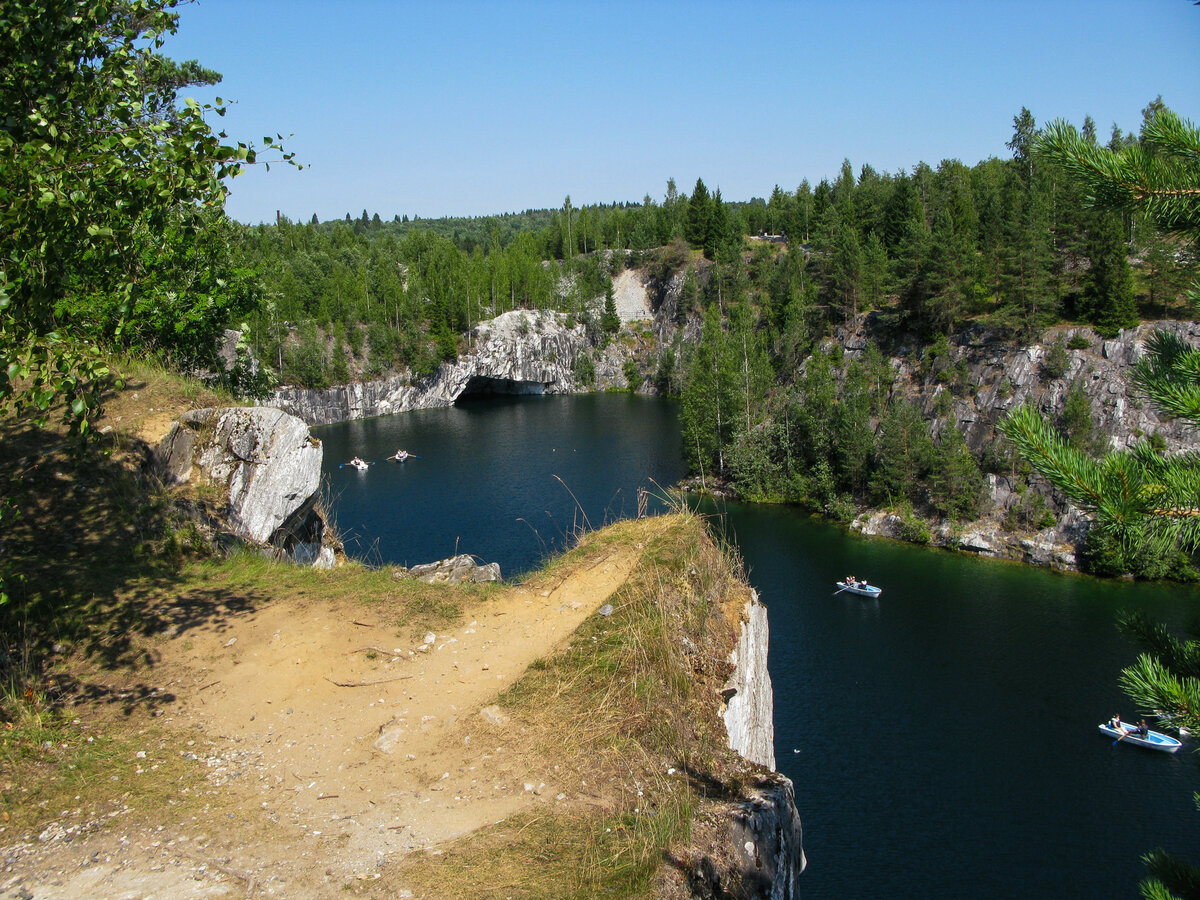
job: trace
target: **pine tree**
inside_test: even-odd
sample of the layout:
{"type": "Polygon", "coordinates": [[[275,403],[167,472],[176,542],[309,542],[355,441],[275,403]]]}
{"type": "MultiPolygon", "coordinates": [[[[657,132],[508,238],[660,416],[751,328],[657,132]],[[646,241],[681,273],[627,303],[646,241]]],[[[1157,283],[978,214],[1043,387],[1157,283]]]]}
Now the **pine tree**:
{"type": "Polygon", "coordinates": [[[605,333],[614,334],[620,330],[621,321],[616,308],[614,288],[610,279],[606,285],[604,309],[601,319],[601,328],[605,333]]]}
{"type": "Polygon", "coordinates": [[[1079,312],[1085,320],[1093,324],[1102,336],[1115,337],[1119,329],[1136,326],[1138,320],[1133,289],[1132,274],[1128,260],[1126,243],[1123,238],[1124,225],[1120,218],[1112,212],[1096,216],[1089,232],[1086,250],[1090,263],[1084,278],[1079,312]]]}

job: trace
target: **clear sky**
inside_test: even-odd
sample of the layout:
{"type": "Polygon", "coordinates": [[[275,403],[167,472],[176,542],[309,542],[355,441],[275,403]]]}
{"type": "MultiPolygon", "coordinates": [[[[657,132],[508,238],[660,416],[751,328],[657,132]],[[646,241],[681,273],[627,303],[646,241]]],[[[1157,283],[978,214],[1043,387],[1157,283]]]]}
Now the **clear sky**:
{"type": "Polygon", "coordinates": [[[201,101],[217,96],[237,101],[221,124],[232,137],[261,145],[261,136],[282,133],[305,168],[259,167],[233,181],[227,211],[242,222],[272,221],[277,210],[295,220],[361,215],[483,215],[562,205],[663,198],[668,177],[689,193],[698,176],[730,201],[768,196],[775,184],[792,191],[804,180],[835,179],[843,159],[891,172],[955,157],[970,165],[990,156],[1007,156],[1013,117],[1026,105],[1040,124],[1061,117],[1078,124],[1090,113],[1105,140],[1114,124],[1136,131],[1143,107],[1157,96],[1186,118],[1200,122],[1200,9],[1189,0],[978,0],[648,2],[456,2],[444,0],[201,0],[181,8],[180,32],[164,48],[175,59],[195,59],[225,75],[217,90],[190,90],[201,101]]]}

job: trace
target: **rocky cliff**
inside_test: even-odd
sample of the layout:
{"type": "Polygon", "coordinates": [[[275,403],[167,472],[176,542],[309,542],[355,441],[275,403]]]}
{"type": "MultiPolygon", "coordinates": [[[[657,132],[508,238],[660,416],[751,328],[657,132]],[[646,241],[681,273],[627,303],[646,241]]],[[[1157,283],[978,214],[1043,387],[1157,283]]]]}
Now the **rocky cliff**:
{"type": "Polygon", "coordinates": [[[416,382],[404,375],[381,380],[342,385],[319,391],[296,388],[279,388],[267,404],[287,411],[313,426],[420,409],[451,406],[459,397],[476,394],[542,394],[571,393],[582,389],[573,372],[577,357],[592,350],[584,328],[562,313],[513,311],[477,325],[470,334],[470,351],[453,363],[443,363],[433,375],[416,382]]]}
{"type": "Polygon", "coordinates": [[[153,454],[163,482],[172,487],[184,484],[196,477],[218,488],[225,507],[213,525],[216,529],[252,545],[266,547],[297,562],[326,566],[333,564],[333,550],[326,545],[324,521],[316,510],[323,450],[302,421],[282,411],[263,407],[190,410],[174,423],[153,454]]]}
{"type": "Polygon", "coordinates": [[[730,748],[748,760],[772,771],[758,780],[729,808],[723,822],[724,841],[718,840],[692,873],[691,886],[694,897],[746,896],[786,900],[799,896],[798,879],[806,866],[801,822],[791,780],[774,771],[773,689],[768,669],[769,624],[766,609],[753,591],[743,609],[737,642],[729,657],[734,667],[723,692],[725,707],[723,714],[730,748]]]}
{"type": "MultiPolygon", "coordinates": [[[[1165,320],[1125,330],[1112,339],[1103,339],[1089,329],[1061,326],[1049,331],[1038,344],[1016,345],[983,331],[969,331],[952,339],[944,357],[932,365],[913,352],[900,351],[890,359],[894,377],[891,394],[914,401],[931,421],[941,412],[943,421],[956,420],[977,460],[986,456],[997,443],[997,426],[1013,408],[1029,402],[1052,421],[1061,418],[1070,391],[1080,390],[1087,399],[1098,451],[1121,449],[1152,435],[1160,437],[1169,453],[1196,448],[1195,435],[1179,422],[1163,419],[1129,388],[1129,372],[1146,353],[1146,340],[1155,330],[1164,329],[1193,344],[1200,343],[1200,324],[1165,320]]],[[[1016,534],[1003,526],[1005,511],[1024,502],[1021,480],[994,474],[986,477],[987,515],[962,529],[944,525],[933,529],[933,543],[984,555],[1065,569],[1076,569],[1076,550],[1087,535],[1088,519],[1076,509],[1058,505],[1049,487],[1034,477],[1034,488],[1044,493],[1055,522],[1037,531],[1016,534]]],[[[899,538],[905,537],[906,523],[894,514],[873,510],[860,516],[852,526],[864,533],[899,538]]],[[[858,330],[837,336],[850,359],[863,355],[871,336],[870,317],[866,317],[858,330]]]]}

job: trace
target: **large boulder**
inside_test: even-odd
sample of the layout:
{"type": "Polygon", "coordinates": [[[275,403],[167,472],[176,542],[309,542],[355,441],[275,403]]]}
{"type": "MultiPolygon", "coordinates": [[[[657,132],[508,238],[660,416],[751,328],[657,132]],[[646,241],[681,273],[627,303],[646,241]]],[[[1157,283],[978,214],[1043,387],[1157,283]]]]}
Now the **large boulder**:
{"type": "Polygon", "coordinates": [[[322,565],[332,562],[332,552],[322,546],[325,524],[314,508],[320,483],[322,447],[312,438],[304,422],[278,409],[261,408],[198,409],[184,414],[160,442],[156,455],[164,481],[170,485],[190,481],[198,470],[206,481],[220,487],[227,498],[226,516],[230,532],[251,543],[276,547],[300,561],[322,565]]]}

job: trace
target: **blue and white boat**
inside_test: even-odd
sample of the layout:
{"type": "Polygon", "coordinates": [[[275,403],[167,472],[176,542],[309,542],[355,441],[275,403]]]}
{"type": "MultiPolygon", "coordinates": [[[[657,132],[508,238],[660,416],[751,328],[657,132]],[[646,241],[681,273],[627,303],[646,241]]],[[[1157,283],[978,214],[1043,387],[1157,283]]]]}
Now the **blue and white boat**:
{"type": "Polygon", "coordinates": [[[870,598],[877,598],[882,594],[882,589],[878,587],[870,585],[865,582],[849,582],[844,581],[834,583],[839,592],[846,592],[870,598]]]}
{"type": "Polygon", "coordinates": [[[1173,737],[1149,730],[1145,736],[1138,734],[1137,726],[1125,722],[1115,727],[1111,722],[1099,724],[1099,730],[1112,738],[1119,739],[1121,743],[1130,743],[1156,750],[1173,753],[1177,751],[1182,745],[1181,741],[1173,737]]]}

